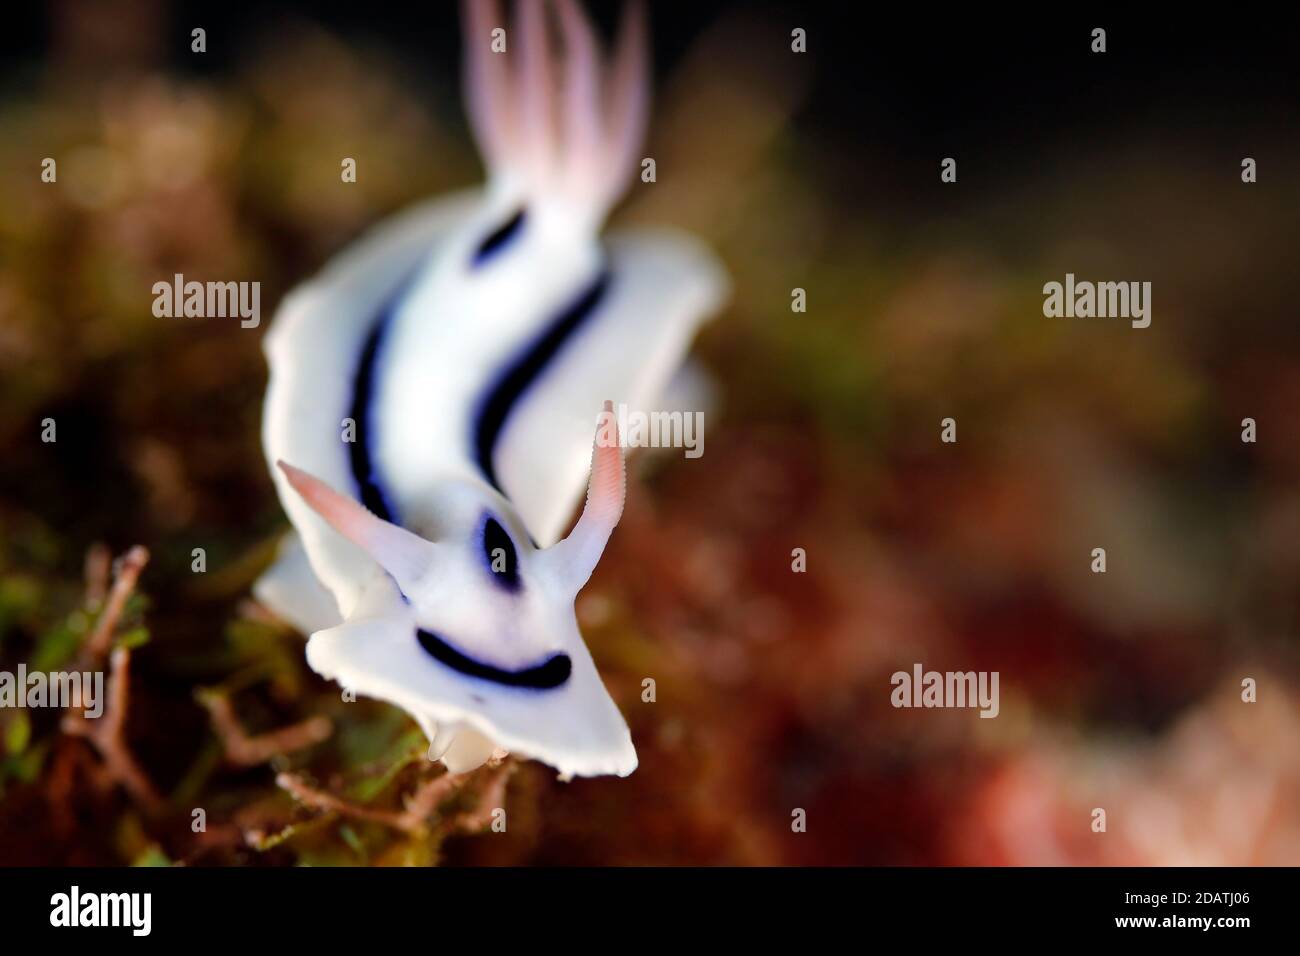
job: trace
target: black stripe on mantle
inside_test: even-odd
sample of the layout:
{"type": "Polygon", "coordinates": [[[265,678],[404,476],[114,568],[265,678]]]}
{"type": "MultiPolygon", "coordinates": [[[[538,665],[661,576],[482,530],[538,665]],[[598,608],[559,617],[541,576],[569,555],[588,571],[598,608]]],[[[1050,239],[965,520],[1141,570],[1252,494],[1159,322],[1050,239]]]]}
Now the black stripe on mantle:
{"type": "Polygon", "coordinates": [[[473,425],[472,443],[476,460],[483,475],[493,487],[502,492],[493,460],[496,443],[516,402],[540,376],[572,337],[593,314],[607,292],[611,276],[606,269],[555,319],[549,324],[545,331],[506,368],[486,394],[473,425]]]}
{"type": "Polygon", "coordinates": [[[557,653],[539,664],[517,670],[508,670],[475,660],[453,647],[437,635],[424,629],[417,629],[417,638],[422,648],[436,660],[460,674],[505,686],[541,690],[555,689],[567,682],[572,670],[571,660],[567,654],[557,653]]]}
{"type": "Polygon", "coordinates": [[[353,381],[353,392],[349,416],[355,424],[356,433],[349,447],[349,463],[357,489],[358,498],[367,509],[380,518],[391,523],[398,523],[396,510],[374,462],[372,440],[375,430],[371,415],[378,384],[378,367],[384,339],[398,308],[405,299],[414,278],[404,280],[379,312],[364,342],[353,381]]]}

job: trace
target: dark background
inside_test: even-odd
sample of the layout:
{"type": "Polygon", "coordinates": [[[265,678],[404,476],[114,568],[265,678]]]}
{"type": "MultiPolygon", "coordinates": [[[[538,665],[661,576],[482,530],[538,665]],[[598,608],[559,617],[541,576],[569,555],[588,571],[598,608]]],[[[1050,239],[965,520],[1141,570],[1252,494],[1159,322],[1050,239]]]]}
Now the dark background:
{"type": "MultiPolygon", "coordinates": [[[[649,4],[658,71],[669,71],[696,37],[723,17],[740,12],[782,37],[795,25],[808,30],[814,84],[798,118],[801,128],[872,155],[876,185],[904,190],[908,203],[931,195],[929,166],[935,155],[959,155],[984,175],[1015,175],[1036,151],[1070,149],[1142,135],[1153,127],[1172,137],[1190,136],[1235,155],[1234,133],[1256,115],[1293,112],[1300,92],[1300,13],[1274,5],[1196,12],[1184,5],[1056,4],[1022,12],[941,10],[925,4],[890,5],[863,16],[856,4],[656,0],[649,4]],[[1099,60],[1090,51],[1092,28],[1107,29],[1107,53],[1099,60]]],[[[53,14],[81,19],[89,34],[95,19],[150,15],[169,25],[164,34],[143,27],[133,44],[98,50],[99,65],[145,56],[181,75],[222,73],[241,61],[243,41],[307,18],[359,45],[381,46],[402,60],[413,82],[454,88],[460,45],[457,3],[446,0],[426,4],[326,2],[96,4],[56,0],[43,4],[25,2],[8,5],[0,45],[7,71],[32,79],[50,45],[53,14]],[[189,32],[195,25],[208,29],[208,53],[202,57],[188,55],[189,32]]],[[[611,36],[618,20],[618,3],[590,3],[592,15],[611,36]]],[[[867,187],[858,177],[846,176],[841,187],[850,193],[867,187]]]]}

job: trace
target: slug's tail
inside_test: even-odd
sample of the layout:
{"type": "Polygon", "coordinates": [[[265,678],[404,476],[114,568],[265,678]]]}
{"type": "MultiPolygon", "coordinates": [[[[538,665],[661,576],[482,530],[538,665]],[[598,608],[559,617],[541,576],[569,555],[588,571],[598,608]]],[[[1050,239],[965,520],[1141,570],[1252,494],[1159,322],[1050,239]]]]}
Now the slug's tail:
{"type": "Polygon", "coordinates": [[[466,106],[470,122],[492,179],[509,181],[530,195],[556,196],[585,209],[598,221],[621,196],[630,180],[646,125],[650,89],[644,4],[635,0],[625,13],[614,55],[607,63],[592,27],[575,0],[520,0],[513,24],[507,24],[498,0],[464,0],[466,106]],[[552,33],[558,28],[564,56],[556,56],[552,33]]]}

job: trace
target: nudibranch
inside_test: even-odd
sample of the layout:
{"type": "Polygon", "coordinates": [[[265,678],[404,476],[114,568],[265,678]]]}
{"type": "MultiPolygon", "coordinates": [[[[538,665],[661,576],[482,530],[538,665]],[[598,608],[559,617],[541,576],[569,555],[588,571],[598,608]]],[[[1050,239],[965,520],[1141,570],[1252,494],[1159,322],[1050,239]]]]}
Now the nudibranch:
{"type": "Polygon", "coordinates": [[[255,592],[270,608],[310,634],[306,652],[310,667],[351,691],[398,705],[416,719],[430,740],[430,755],[455,773],[474,769],[500,750],[543,761],[565,775],[631,774],[638,761],[627,725],[604,686],[578,629],[574,606],[622,512],[625,484],[623,458],[607,399],[646,409],[663,400],[699,326],[725,299],[726,275],[701,243],[671,230],[643,230],[601,237],[602,222],[635,175],[649,94],[644,15],[639,4],[625,12],[614,54],[607,61],[593,28],[573,0],[522,0],[508,29],[494,0],[472,0],[464,6],[467,110],[488,174],[484,188],[427,202],[380,225],[285,298],[264,341],[270,372],[262,442],[280,500],[293,526],[255,592]],[[586,485],[587,498],[574,527],[564,535],[586,485]]]}

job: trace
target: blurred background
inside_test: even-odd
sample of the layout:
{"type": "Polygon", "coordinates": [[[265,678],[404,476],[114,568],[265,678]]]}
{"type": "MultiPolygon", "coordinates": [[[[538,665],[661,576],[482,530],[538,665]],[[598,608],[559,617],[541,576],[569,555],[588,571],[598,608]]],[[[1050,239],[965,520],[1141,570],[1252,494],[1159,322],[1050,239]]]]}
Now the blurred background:
{"type": "MultiPolygon", "coordinates": [[[[697,343],[720,391],[702,459],[634,458],[627,514],[577,609],[594,658],[631,726],[642,764],[632,777],[558,782],[546,766],[512,760],[448,794],[433,787],[420,733],[399,710],[373,702],[346,703],[305,666],[302,637],[248,598],[286,525],[261,456],[259,422],[266,374],[259,341],[281,296],[383,216],[482,176],[459,103],[459,22],[454,4],[167,4],[153,0],[62,1],[6,8],[0,93],[0,670],[115,667],[109,719],[93,731],[52,710],[0,709],[0,864],[1300,864],[1300,326],[1294,289],[1300,201],[1296,15],[1169,23],[1143,15],[1037,11],[1013,22],[895,9],[858,20],[841,4],[653,2],[656,96],[646,155],[657,158],[658,182],[636,185],[610,224],[668,223],[704,236],[732,271],[734,299],[697,343]],[[263,323],[153,317],[151,286],[173,275],[261,281],[263,323]],[[1065,276],[1152,282],[1153,325],[1042,316],[1042,285],[1065,276]],[[998,670],[1002,712],[892,709],[890,675],[917,662],[932,670],[998,670]],[[508,833],[481,833],[488,805],[508,808],[508,833]],[[358,159],[358,183],[340,183],[342,157],[358,159]],[[958,183],[940,183],[939,161],[957,158],[958,183]],[[401,812],[413,793],[430,802],[419,820],[401,812]],[[1088,52],[1095,26],[1108,29],[1108,52],[1088,52]],[[40,181],[42,158],[58,159],[58,183],[40,181]],[[807,29],[808,53],[790,52],[792,28],[807,29]],[[958,442],[940,442],[942,418],[957,419],[958,442]],[[1094,547],[1107,549],[1107,574],[1090,573],[1094,547]],[[791,313],[792,288],[807,289],[807,313],[791,313]],[[194,27],[206,29],[207,53],[189,51],[194,27]],[[791,572],[791,549],[806,549],[807,573],[791,572]],[[1258,161],[1258,183],[1240,181],[1246,156],[1258,161]],[[1257,421],[1257,443],[1240,440],[1245,417],[1257,421]],[[1091,831],[1095,807],[1107,810],[1107,833],[1091,831]],[[1240,699],[1246,677],[1258,682],[1258,702],[1240,699]],[[656,679],[656,702],[641,701],[643,678],[656,679]],[[40,441],[44,419],[56,420],[57,442],[40,441]]],[[[611,33],[620,5],[600,2],[595,17],[611,33]]]]}

